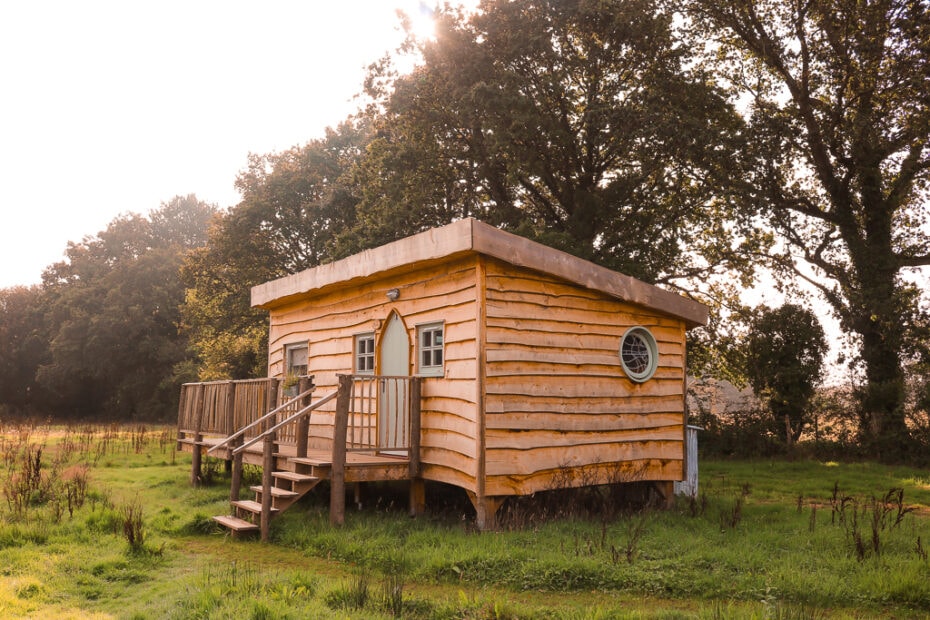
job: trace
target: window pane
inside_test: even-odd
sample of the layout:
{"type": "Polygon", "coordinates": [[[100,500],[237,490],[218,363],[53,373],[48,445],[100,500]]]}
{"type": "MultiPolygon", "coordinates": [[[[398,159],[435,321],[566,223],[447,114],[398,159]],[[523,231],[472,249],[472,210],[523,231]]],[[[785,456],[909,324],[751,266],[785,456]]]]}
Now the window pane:
{"type": "Polygon", "coordinates": [[[360,334],[355,336],[355,373],[372,373],[374,369],[374,334],[369,333],[367,334],[360,334]]]}

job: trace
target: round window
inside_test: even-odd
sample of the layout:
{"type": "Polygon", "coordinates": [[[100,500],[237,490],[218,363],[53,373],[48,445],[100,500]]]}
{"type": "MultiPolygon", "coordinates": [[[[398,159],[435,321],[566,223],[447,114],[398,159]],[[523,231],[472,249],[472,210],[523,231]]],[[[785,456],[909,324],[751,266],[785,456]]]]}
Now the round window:
{"type": "Polygon", "coordinates": [[[652,377],[657,368],[658,352],[655,338],[646,328],[638,326],[627,330],[621,341],[619,354],[622,366],[628,377],[635,382],[643,382],[652,377]]]}

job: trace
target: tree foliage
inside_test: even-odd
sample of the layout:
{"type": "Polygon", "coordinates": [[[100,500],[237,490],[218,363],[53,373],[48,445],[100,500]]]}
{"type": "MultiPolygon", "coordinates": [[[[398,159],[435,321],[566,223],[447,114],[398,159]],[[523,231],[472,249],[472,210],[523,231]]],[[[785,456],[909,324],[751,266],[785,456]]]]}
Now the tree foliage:
{"type": "Polygon", "coordinates": [[[789,446],[798,440],[808,421],[808,406],[822,377],[827,344],[824,331],[818,319],[810,310],[794,304],[786,304],[776,309],[764,307],[757,309],[751,322],[747,345],[747,373],[752,387],[768,404],[769,410],[777,422],[783,422],[786,442],[789,446]]]}
{"type": "Polygon", "coordinates": [[[334,129],[329,129],[324,137],[280,153],[250,156],[248,168],[238,176],[237,185],[244,199],[211,226],[208,245],[188,254],[182,274],[187,291],[183,311],[184,329],[198,358],[198,375],[205,380],[265,376],[267,360],[267,312],[251,308],[250,288],[254,285],[317,265],[334,255],[337,235],[353,225],[357,200],[347,177],[364,151],[369,136],[365,124],[347,122],[334,129]]]}
{"type": "Polygon", "coordinates": [[[48,267],[43,277],[43,293],[51,337],[46,358],[36,371],[36,381],[58,416],[70,418],[161,418],[171,413],[179,388],[174,369],[187,357],[186,342],[178,335],[179,309],[184,297],[178,274],[184,253],[204,242],[207,225],[216,208],[200,202],[193,195],[166,202],[148,218],[133,213],[118,217],[96,236],[68,245],[65,260],[48,267]]]}
{"type": "Polygon", "coordinates": [[[902,364],[908,353],[908,328],[918,318],[920,290],[903,277],[907,270],[930,264],[930,245],[926,223],[930,215],[930,15],[926,3],[907,0],[807,0],[803,2],[738,0],[730,2],[692,0],[686,4],[699,29],[693,45],[713,44],[717,69],[747,106],[748,136],[744,174],[738,179],[745,201],[754,206],[779,233],[786,249],[774,262],[817,287],[841,321],[844,330],[856,336],[867,383],[861,395],[861,430],[874,451],[892,459],[908,435],[904,422],[902,364]]]}
{"type": "Polygon", "coordinates": [[[42,288],[35,286],[0,289],[0,410],[4,407],[19,414],[35,414],[44,404],[36,380],[36,369],[47,360],[50,336],[46,325],[46,314],[42,288]]]}
{"type": "Polygon", "coordinates": [[[410,74],[396,76],[379,63],[369,77],[369,92],[375,99],[377,136],[356,176],[361,196],[358,223],[342,248],[344,253],[391,240],[469,215],[648,281],[686,286],[728,269],[752,271],[736,250],[743,244],[760,249],[766,238],[737,215],[725,195],[715,191],[717,176],[730,173],[729,155],[741,131],[740,121],[708,75],[690,66],[686,48],[675,43],[670,26],[672,17],[648,0],[573,1],[539,0],[517,2],[485,0],[473,16],[447,8],[437,14],[437,40],[416,42],[423,60],[410,74]]]}

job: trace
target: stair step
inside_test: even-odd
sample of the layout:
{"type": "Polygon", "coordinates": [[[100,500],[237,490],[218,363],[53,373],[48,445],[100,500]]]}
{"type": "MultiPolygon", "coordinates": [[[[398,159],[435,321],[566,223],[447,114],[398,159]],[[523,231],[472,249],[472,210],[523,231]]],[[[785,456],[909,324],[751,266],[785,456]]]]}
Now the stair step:
{"type": "MultiPolygon", "coordinates": [[[[250,500],[238,500],[232,502],[232,505],[252,513],[259,514],[262,512],[262,504],[258,502],[250,500]]],[[[278,512],[277,508],[272,507],[271,512],[274,513],[278,512]]]]}
{"type": "MultiPolygon", "coordinates": [[[[296,492],[272,486],[270,490],[272,497],[290,498],[299,496],[300,494],[296,492]]],[[[263,487],[260,485],[255,485],[250,487],[251,490],[255,492],[260,493],[263,491],[263,487]]]]}
{"type": "Polygon", "coordinates": [[[332,467],[332,459],[320,459],[309,457],[291,457],[287,460],[293,463],[313,466],[318,467],[332,467]]]}
{"type": "Polygon", "coordinates": [[[256,531],[260,529],[258,525],[237,517],[229,515],[220,515],[212,517],[212,519],[221,525],[235,532],[256,531]]]}
{"type": "Polygon", "coordinates": [[[294,482],[313,482],[321,480],[318,477],[289,471],[276,471],[272,473],[273,477],[294,482]]]}

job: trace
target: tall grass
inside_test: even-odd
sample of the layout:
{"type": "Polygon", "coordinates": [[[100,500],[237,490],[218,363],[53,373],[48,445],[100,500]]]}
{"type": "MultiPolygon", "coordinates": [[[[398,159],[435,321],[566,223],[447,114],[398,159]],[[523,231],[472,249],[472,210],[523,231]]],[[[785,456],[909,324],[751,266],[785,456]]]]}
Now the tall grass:
{"type": "Polygon", "coordinates": [[[412,521],[404,512],[404,488],[376,488],[366,510],[349,513],[342,529],[329,526],[325,492],[312,495],[272,522],[272,544],[232,541],[213,525],[210,516],[228,511],[228,480],[218,467],[216,484],[197,488],[188,485],[189,456],[175,457],[171,428],[88,426],[5,428],[0,437],[0,489],[27,483],[28,492],[0,502],[0,617],[81,617],[104,613],[116,617],[403,618],[805,618],[930,615],[930,478],[920,470],[861,464],[762,461],[701,462],[701,494],[667,512],[626,502],[622,487],[545,494],[504,505],[505,527],[500,533],[477,533],[465,493],[446,487],[428,489],[429,515],[412,521]]]}

